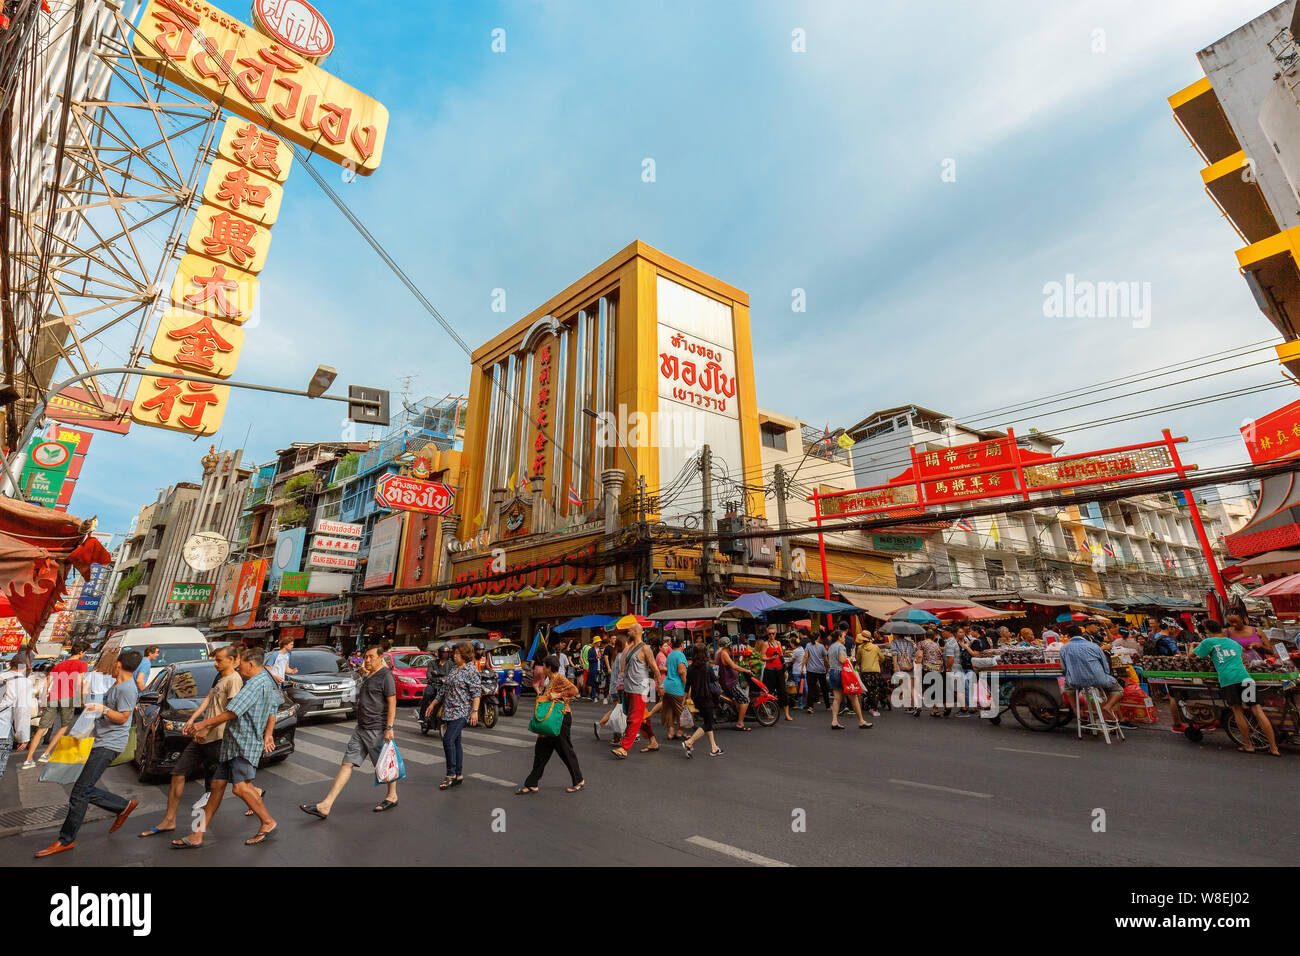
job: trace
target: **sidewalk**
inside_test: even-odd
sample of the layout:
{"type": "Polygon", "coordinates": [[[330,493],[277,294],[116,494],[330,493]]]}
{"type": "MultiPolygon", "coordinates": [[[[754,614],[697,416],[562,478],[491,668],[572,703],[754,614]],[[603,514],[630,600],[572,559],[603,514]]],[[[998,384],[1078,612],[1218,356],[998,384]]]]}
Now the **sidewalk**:
{"type": "MultiPolygon", "coordinates": [[[[26,751],[11,753],[7,770],[0,780],[0,839],[30,831],[60,826],[67,815],[69,786],[39,781],[42,764],[28,770],[20,770],[26,751]]],[[[87,821],[108,818],[108,812],[92,806],[86,816],[87,821]]]]}

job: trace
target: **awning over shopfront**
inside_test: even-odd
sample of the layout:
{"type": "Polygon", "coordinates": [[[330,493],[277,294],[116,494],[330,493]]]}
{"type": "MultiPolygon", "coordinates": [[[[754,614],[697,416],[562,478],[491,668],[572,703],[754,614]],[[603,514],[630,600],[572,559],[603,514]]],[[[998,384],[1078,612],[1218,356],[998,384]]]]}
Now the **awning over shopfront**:
{"type": "Polygon", "coordinates": [[[1300,572],[1268,583],[1249,592],[1246,596],[1252,598],[1259,598],[1275,596],[1300,594],[1300,572]]]}
{"type": "Polygon", "coordinates": [[[613,615],[587,615],[573,618],[553,627],[551,633],[561,633],[586,628],[603,628],[616,619],[613,615]]]}
{"type": "Polygon", "coordinates": [[[889,619],[892,614],[909,603],[907,599],[898,595],[887,595],[865,594],[843,591],[840,596],[846,601],[864,611],[872,617],[883,620],[889,619]]]}
{"type": "Polygon", "coordinates": [[[1282,549],[1268,552],[1237,562],[1236,567],[1246,574],[1257,575],[1276,573],[1291,574],[1300,573],[1300,549],[1282,549]]]}

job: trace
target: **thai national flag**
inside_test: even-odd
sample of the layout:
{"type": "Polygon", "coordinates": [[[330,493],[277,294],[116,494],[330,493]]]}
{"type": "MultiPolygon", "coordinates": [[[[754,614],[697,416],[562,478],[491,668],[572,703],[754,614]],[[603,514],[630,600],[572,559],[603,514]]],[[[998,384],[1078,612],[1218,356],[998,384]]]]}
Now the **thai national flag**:
{"type": "Polygon", "coordinates": [[[1103,551],[1109,556],[1114,557],[1117,555],[1116,554],[1112,547],[1108,544],[1103,544],[1102,547],[1103,551]]]}
{"type": "Polygon", "coordinates": [[[975,530],[973,524],[967,519],[963,518],[957,520],[954,524],[954,529],[973,533],[975,530]]]}
{"type": "Polygon", "coordinates": [[[568,502],[573,505],[581,507],[583,503],[581,498],[576,489],[572,485],[568,485],[568,502]]]}

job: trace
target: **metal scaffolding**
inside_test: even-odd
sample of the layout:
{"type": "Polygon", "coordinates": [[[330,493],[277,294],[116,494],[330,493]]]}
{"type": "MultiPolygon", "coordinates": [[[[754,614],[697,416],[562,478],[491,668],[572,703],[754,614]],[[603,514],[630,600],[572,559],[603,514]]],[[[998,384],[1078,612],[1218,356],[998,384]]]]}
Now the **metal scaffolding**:
{"type": "MultiPolygon", "coordinates": [[[[3,380],[5,392],[4,444],[12,449],[39,398],[53,381],[109,366],[134,366],[148,344],[147,332],[170,298],[165,282],[170,265],[183,251],[183,227],[200,191],[220,109],[206,100],[166,85],[139,60],[131,47],[141,0],[17,0],[8,30],[0,31],[0,110],[4,220],[0,289],[3,311],[3,380]]],[[[88,378],[86,388],[109,419],[116,400],[130,399],[127,375],[88,378]]]]}

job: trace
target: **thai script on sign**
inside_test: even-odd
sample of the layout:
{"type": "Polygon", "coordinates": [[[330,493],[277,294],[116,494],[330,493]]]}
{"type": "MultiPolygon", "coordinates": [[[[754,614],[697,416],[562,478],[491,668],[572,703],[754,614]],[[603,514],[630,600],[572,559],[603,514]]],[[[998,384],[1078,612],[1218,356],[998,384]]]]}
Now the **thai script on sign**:
{"type": "Polygon", "coordinates": [[[1026,466],[1024,470],[1026,484],[1032,488],[1097,479],[1118,478],[1139,473],[1169,469],[1173,467],[1168,449],[1164,447],[1153,447],[1122,454],[1087,457],[1056,461],[1049,464],[1026,466]]]}
{"type": "Polygon", "coordinates": [[[380,479],[376,486],[375,498],[379,504],[398,510],[418,511],[433,514],[444,514],[450,511],[454,492],[446,485],[438,482],[431,482],[389,474],[380,479]]]}

